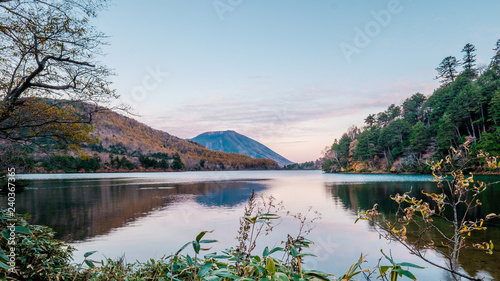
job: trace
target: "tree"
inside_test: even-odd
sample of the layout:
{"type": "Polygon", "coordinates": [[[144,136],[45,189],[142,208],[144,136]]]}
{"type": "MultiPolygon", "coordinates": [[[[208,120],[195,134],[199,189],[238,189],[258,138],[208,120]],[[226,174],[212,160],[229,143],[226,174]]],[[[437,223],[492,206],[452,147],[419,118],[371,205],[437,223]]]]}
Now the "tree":
{"type": "Polygon", "coordinates": [[[348,137],[352,139],[357,138],[355,137],[361,133],[361,131],[357,126],[353,125],[352,126],[348,128],[347,135],[348,137]]]}
{"type": "Polygon", "coordinates": [[[475,46],[473,44],[467,43],[462,50],[464,54],[462,65],[463,65],[464,70],[468,70],[474,72],[475,74],[477,70],[475,69],[474,68],[476,60],[476,54],[474,53],[476,50],[475,46]]]}
{"type": "Polygon", "coordinates": [[[483,98],[477,83],[473,82],[464,87],[460,93],[449,106],[447,110],[453,124],[458,127],[465,128],[469,136],[473,136],[475,139],[482,131],[486,131],[485,123],[485,119],[483,107],[483,98]]]}
{"type": "Polygon", "coordinates": [[[493,155],[500,155],[500,127],[497,127],[495,131],[491,132],[483,132],[481,136],[480,142],[477,142],[476,145],[477,150],[487,151],[491,153],[493,155]]]}
{"type": "Polygon", "coordinates": [[[500,90],[497,90],[494,94],[492,99],[491,100],[489,109],[491,118],[497,127],[500,127],[500,90]]]}
{"type": "Polygon", "coordinates": [[[449,146],[454,146],[456,144],[454,140],[456,126],[452,123],[450,116],[446,112],[442,117],[439,122],[439,128],[438,126],[436,141],[437,139],[438,150],[442,151],[446,151],[451,147],[449,146]]]}
{"type": "Polygon", "coordinates": [[[457,72],[456,67],[457,67],[459,63],[454,56],[449,56],[442,60],[442,61],[438,67],[436,69],[438,73],[436,79],[441,79],[442,84],[443,83],[449,83],[454,81],[457,75],[457,72]]]}
{"type": "Polygon", "coordinates": [[[389,120],[389,116],[384,112],[379,112],[377,115],[377,124],[381,127],[386,126],[388,124],[389,120]]]}
{"type": "Polygon", "coordinates": [[[346,133],[342,135],[342,136],[338,142],[339,143],[334,143],[334,145],[332,145],[332,150],[336,151],[340,167],[347,168],[348,164],[349,150],[350,143],[352,142],[353,138],[349,137],[346,133]]]}
{"type": "Polygon", "coordinates": [[[493,50],[495,51],[495,54],[493,58],[492,59],[491,68],[497,71],[498,73],[500,70],[500,39],[496,42],[496,46],[493,50]]]}
{"type": "MultiPolygon", "coordinates": [[[[163,159],[162,159],[158,162],[159,168],[166,169],[170,168],[169,167],[169,162],[167,160],[163,159]]],[[[201,161],[200,159],[200,163],[201,165],[201,161]]],[[[204,162],[203,163],[204,165],[204,162]]]]}
{"type": "Polygon", "coordinates": [[[379,128],[373,127],[364,131],[357,137],[358,143],[354,152],[354,158],[357,158],[361,160],[372,160],[377,153],[376,146],[379,135],[379,128]]]}
{"type": "Polygon", "coordinates": [[[410,144],[412,148],[416,153],[420,154],[424,152],[425,152],[430,140],[430,135],[428,130],[423,124],[421,121],[418,121],[414,127],[410,135],[410,144]]]}
{"type": "Polygon", "coordinates": [[[434,134],[437,132],[438,123],[446,111],[447,107],[451,103],[453,99],[453,95],[451,87],[448,84],[447,86],[438,88],[434,92],[424,103],[419,113],[420,115],[424,115],[426,113],[427,124],[429,124],[431,132],[434,134]]]}
{"type": "Polygon", "coordinates": [[[373,123],[374,125],[376,121],[375,114],[370,114],[364,119],[365,125],[366,123],[369,127],[373,126],[373,123]]]}
{"type": "Polygon", "coordinates": [[[183,170],[185,169],[185,165],[182,161],[179,154],[177,152],[173,157],[173,161],[171,167],[175,170],[183,170]]]}
{"type": "Polygon", "coordinates": [[[400,116],[401,112],[401,108],[400,107],[395,105],[396,104],[391,104],[385,112],[387,114],[389,121],[391,121],[400,116]]]}
{"type": "Polygon", "coordinates": [[[411,125],[404,119],[397,119],[381,130],[378,141],[380,149],[382,150],[384,154],[386,159],[393,159],[398,157],[402,154],[409,143],[409,136],[412,130],[411,125]]]}
{"type": "Polygon", "coordinates": [[[101,54],[100,48],[104,43],[105,36],[90,24],[90,19],[96,17],[97,12],[106,5],[106,0],[51,0],[41,1],[1,0],[0,5],[0,92],[0,138],[9,141],[28,141],[35,142],[41,138],[50,138],[63,143],[77,144],[90,141],[90,129],[88,125],[99,108],[97,105],[118,96],[110,88],[108,78],[111,73],[109,69],[97,63],[97,57],[101,54]]]}
{"type": "Polygon", "coordinates": [[[426,99],[425,95],[424,95],[420,93],[417,93],[408,98],[404,101],[402,105],[403,111],[403,116],[405,120],[409,122],[412,126],[416,124],[419,118],[419,113],[422,106],[426,99]]]}

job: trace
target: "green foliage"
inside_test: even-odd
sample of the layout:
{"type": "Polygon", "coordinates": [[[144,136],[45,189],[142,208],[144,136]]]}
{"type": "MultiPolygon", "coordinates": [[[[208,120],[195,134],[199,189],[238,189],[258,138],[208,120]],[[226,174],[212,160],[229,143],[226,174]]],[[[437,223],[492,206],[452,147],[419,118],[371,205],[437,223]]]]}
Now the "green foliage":
{"type": "Polygon", "coordinates": [[[425,268],[411,263],[405,262],[399,263],[395,263],[392,258],[388,257],[381,249],[381,252],[383,255],[391,264],[390,266],[381,266],[379,267],[380,275],[379,277],[385,276],[390,269],[390,280],[393,281],[392,280],[396,281],[399,277],[397,276],[402,277],[404,276],[413,280],[417,280],[417,278],[408,270],[404,270],[403,267],[410,267],[419,269],[423,269],[425,268]]]}
{"type": "Polygon", "coordinates": [[[363,270],[361,269],[361,265],[364,261],[364,257],[362,254],[359,259],[356,263],[352,264],[350,268],[348,270],[342,277],[337,280],[341,281],[348,280],[352,280],[353,277],[361,273],[365,272],[369,272],[369,270],[363,270]]]}
{"type": "MultiPolygon", "coordinates": [[[[400,116],[401,112],[401,110],[400,106],[396,106],[395,104],[391,104],[386,111],[385,111],[388,117],[389,121],[391,121],[400,116]]],[[[425,100],[425,97],[424,98],[425,100]]]]}
{"type": "Polygon", "coordinates": [[[92,143],[88,145],[88,147],[91,151],[100,152],[109,152],[109,150],[105,149],[102,144],[103,143],[97,143],[99,144],[93,143],[92,143]]]}
{"type": "Polygon", "coordinates": [[[494,94],[491,100],[490,105],[489,111],[490,113],[491,119],[494,123],[495,125],[500,127],[500,90],[497,90],[494,94]]]}
{"type": "Polygon", "coordinates": [[[485,125],[486,119],[485,119],[483,106],[485,106],[484,99],[481,95],[481,91],[477,83],[473,82],[466,85],[455,98],[448,108],[447,112],[451,118],[451,122],[459,128],[464,128],[467,135],[475,137],[481,133],[479,132],[485,131],[485,125]]]}
{"type": "Polygon", "coordinates": [[[500,128],[497,128],[496,131],[489,133],[491,132],[485,132],[481,135],[480,142],[476,143],[472,148],[476,151],[482,150],[484,151],[488,151],[493,155],[500,155],[500,128]]]}
{"type": "MultiPolygon", "coordinates": [[[[321,169],[326,172],[328,173],[339,172],[341,171],[341,168],[336,161],[332,158],[330,158],[324,157],[322,160],[322,164],[321,169]]],[[[329,155],[324,155],[327,156],[329,155]]]]}
{"type": "Polygon", "coordinates": [[[3,266],[4,270],[0,270],[0,277],[4,280],[11,278],[19,280],[71,280],[74,271],[69,270],[74,248],[60,241],[53,239],[54,233],[50,228],[43,226],[31,225],[26,222],[26,216],[21,216],[3,209],[0,212],[0,230],[2,235],[0,235],[0,261],[3,257],[4,266],[7,261],[5,260],[6,256],[11,255],[11,249],[14,249],[16,264],[15,271],[11,272],[3,266]],[[10,231],[8,227],[12,223],[12,219],[16,220],[15,245],[9,245],[10,231]]]}
{"type": "Polygon", "coordinates": [[[370,114],[364,119],[365,125],[366,123],[369,127],[373,126],[376,122],[376,118],[375,114],[370,114]]]}
{"type": "Polygon", "coordinates": [[[121,143],[119,143],[115,145],[110,145],[109,148],[110,153],[114,154],[123,155],[127,155],[129,154],[127,148],[121,143]]]}
{"type": "Polygon", "coordinates": [[[73,173],[82,170],[86,172],[97,171],[100,167],[101,160],[96,154],[92,157],[85,156],[75,157],[68,155],[57,155],[47,158],[42,161],[42,166],[48,171],[61,171],[69,173],[73,173]]]}
{"type": "MultiPolygon", "coordinates": [[[[169,164],[169,160],[164,155],[163,158],[160,154],[161,159],[159,161],[152,153],[151,157],[146,156],[142,155],[139,156],[138,159],[142,167],[148,169],[146,168],[151,168],[168,169],[170,165],[169,164]]],[[[155,155],[158,156],[158,154],[155,155]]],[[[168,153],[167,156],[168,158],[168,153]]]]}
{"type": "Polygon", "coordinates": [[[111,168],[118,169],[125,169],[130,170],[135,168],[135,165],[129,160],[124,156],[121,157],[117,156],[116,157],[112,154],[110,154],[109,159],[109,164],[111,168]]]}
{"type": "Polygon", "coordinates": [[[336,138],[331,148],[326,150],[326,153],[323,159],[322,166],[322,170],[329,172],[339,172],[343,169],[347,169],[349,162],[348,164],[349,150],[350,144],[353,139],[346,133],[344,133],[338,142],[336,138]]]}
{"type": "Polygon", "coordinates": [[[439,75],[435,78],[441,78],[441,82],[445,83],[449,83],[454,81],[457,74],[456,66],[457,67],[459,62],[457,60],[454,56],[449,56],[442,60],[442,61],[436,69],[439,75]]]}
{"type": "Polygon", "coordinates": [[[298,163],[290,164],[285,166],[284,169],[289,170],[312,170],[317,169],[314,162],[313,161],[309,161],[307,162],[302,163],[298,163]]]}
{"type": "Polygon", "coordinates": [[[379,136],[379,128],[373,127],[364,131],[359,135],[357,137],[358,141],[359,141],[354,152],[354,158],[365,160],[371,160],[377,153],[377,144],[379,136]]]}
{"type": "Polygon", "coordinates": [[[500,54],[499,40],[495,49],[496,53],[489,67],[478,76],[475,67],[475,47],[471,44],[467,44],[464,48],[464,69],[460,74],[456,69],[459,63],[454,56],[446,57],[437,69],[439,76],[444,83],[428,97],[420,93],[415,94],[408,98],[399,106],[393,104],[386,110],[377,114],[370,114],[364,120],[367,125],[362,132],[355,134],[345,143],[335,141],[331,148],[327,150],[323,158],[322,169],[327,172],[338,172],[342,170],[364,169],[381,171],[385,164],[396,165],[396,171],[423,171],[421,163],[444,156],[450,146],[457,146],[467,141],[472,141],[472,149],[484,149],[496,154],[498,150],[498,134],[500,127],[500,54]],[[357,165],[360,161],[368,163],[371,167],[364,165],[357,165]],[[375,161],[382,158],[386,161],[375,161]]]}
{"type": "Polygon", "coordinates": [[[346,134],[342,135],[342,136],[337,144],[334,143],[332,147],[333,150],[338,151],[339,155],[338,156],[340,164],[342,167],[346,167],[348,163],[349,146],[351,142],[353,139],[346,134]]]}
{"type": "Polygon", "coordinates": [[[440,118],[443,116],[450,103],[453,101],[453,94],[452,87],[448,85],[449,86],[444,86],[435,90],[433,94],[424,102],[421,112],[424,114],[426,114],[427,124],[436,128],[433,132],[438,131],[436,127],[439,123],[440,118]]]}
{"type": "Polygon", "coordinates": [[[464,68],[464,70],[468,70],[472,72],[476,71],[474,68],[476,60],[476,54],[474,53],[476,50],[475,46],[473,44],[467,43],[462,50],[464,54],[464,56],[462,60],[462,64],[464,68]]]}
{"type": "Polygon", "coordinates": [[[149,156],[162,160],[167,160],[171,159],[168,154],[169,153],[165,153],[157,152],[158,153],[153,153],[149,154],[149,156]]]}
{"type": "Polygon", "coordinates": [[[424,126],[422,122],[418,121],[413,128],[411,133],[410,136],[410,143],[412,150],[418,153],[426,152],[425,151],[430,141],[430,134],[428,128],[424,126]]]}
{"type": "Polygon", "coordinates": [[[172,169],[177,170],[183,170],[185,169],[185,165],[182,161],[179,154],[176,154],[173,156],[172,169]]]}
{"type": "Polygon", "coordinates": [[[387,113],[385,112],[379,112],[377,115],[377,125],[381,127],[385,126],[387,125],[389,121],[389,117],[387,113]]]}
{"type": "Polygon", "coordinates": [[[419,93],[416,93],[409,98],[404,101],[402,105],[403,111],[403,116],[405,120],[413,126],[414,125],[415,125],[420,118],[419,113],[421,108],[423,104],[426,100],[426,98],[423,94],[419,93]]]}
{"type": "Polygon", "coordinates": [[[450,117],[449,114],[444,114],[439,124],[439,127],[437,135],[437,139],[438,149],[441,151],[446,151],[449,147],[454,145],[455,141],[454,142],[455,132],[455,126],[452,122],[450,117]]]}
{"type": "Polygon", "coordinates": [[[398,119],[388,124],[390,125],[382,129],[379,138],[378,142],[381,148],[384,152],[387,151],[389,152],[389,157],[393,159],[401,156],[405,149],[408,145],[409,141],[409,137],[412,129],[410,124],[404,119],[398,119]]]}

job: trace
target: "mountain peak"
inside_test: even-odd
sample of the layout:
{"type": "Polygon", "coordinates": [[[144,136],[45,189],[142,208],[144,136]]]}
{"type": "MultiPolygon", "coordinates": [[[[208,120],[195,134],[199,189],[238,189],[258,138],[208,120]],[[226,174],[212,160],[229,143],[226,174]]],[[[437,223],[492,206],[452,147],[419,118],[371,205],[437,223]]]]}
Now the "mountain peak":
{"type": "Polygon", "coordinates": [[[277,162],[281,167],[293,163],[264,145],[233,130],[227,130],[225,131],[212,131],[203,133],[190,140],[200,143],[206,147],[206,148],[217,151],[235,153],[246,155],[255,158],[261,158],[271,159],[277,162]]]}

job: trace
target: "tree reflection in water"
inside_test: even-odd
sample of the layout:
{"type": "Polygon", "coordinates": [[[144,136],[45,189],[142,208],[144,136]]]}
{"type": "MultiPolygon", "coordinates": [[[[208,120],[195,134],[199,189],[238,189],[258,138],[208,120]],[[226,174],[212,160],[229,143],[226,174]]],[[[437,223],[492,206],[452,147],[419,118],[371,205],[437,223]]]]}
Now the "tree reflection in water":
{"type": "Polygon", "coordinates": [[[108,179],[32,181],[29,189],[16,197],[19,213],[27,213],[31,216],[29,223],[49,226],[56,231],[56,238],[69,242],[82,241],[100,235],[105,235],[114,229],[125,225],[158,210],[166,208],[179,200],[185,200],[187,196],[193,198],[198,204],[210,206],[220,206],[231,207],[246,201],[251,193],[252,189],[259,191],[266,188],[262,183],[226,181],[171,184],[159,183],[140,184],[136,182],[129,183],[123,179],[117,178],[108,179]]]}
{"type": "MultiPolygon", "coordinates": [[[[397,209],[397,203],[390,199],[391,195],[400,194],[412,190],[411,196],[424,200],[431,203],[429,199],[421,194],[422,191],[429,193],[437,191],[436,183],[431,182],[378,182],[374,183],[339,184],[327,183],[325,186],[334,199],[341,203],[345,209],[349,210],[354,214],[365,211],[372,208],[374,204],[378,204],[377,210],[386,218],[393,218],[397,209]]],[[[500,252],[497,246],[492,255],[487,254],[483,251],[475,249],[464,249],[459,259],[460,266],[471,276],[476,276],[479,271],[486,271],[496,280],[500,280],[500,272],[499,259],[500,252]]],[[[500,213],[500,185],[491,186],[478,198],[484,204],[479,208],[475,209],[467,215],[469,219],[484,217],[488,214],[493,213],[500,213]]],[[[471,243],[478,243],[491,240],[495,243],[500,245],[500,220],[498,218],[484,224],[489,228],[485,231],[480,231],[474,232],[468,241],[471,243]]],[[[442,253],[448,249],[445,247],[437,247],[437,251],[442,253]]],[[[478,177],[478,179],[488,182],[497,179],[491,179],[478,177]]],[[[418,240],[409,234],[408,235],[410,242],[418,240]]],[[[435,218],[435,222],[445,224],[444,220],[435,218]]],[[[416,229],[412,228],[408,225],[408,233],[416,229]]],[[[371,228],[376,228],[372,224],[371,228]]]]}

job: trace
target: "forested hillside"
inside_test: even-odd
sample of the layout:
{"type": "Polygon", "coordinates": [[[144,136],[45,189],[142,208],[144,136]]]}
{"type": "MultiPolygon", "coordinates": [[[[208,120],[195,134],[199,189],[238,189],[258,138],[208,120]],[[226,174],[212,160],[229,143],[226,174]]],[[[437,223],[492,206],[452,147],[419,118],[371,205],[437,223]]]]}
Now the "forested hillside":
{"type": "MultiPolygon", "coordinates": [[[[95,115],[91,123],[91,135],[94,139],[94,142],[83,144],[79,151],[69,149],[54,141],[48,140],[42,145],[3,143],[0,150],[2,166],[9,167],[15,167],[20,172],[102,172],[125,171],[159,171],[182,170],[230,170],[253,169],[278,169],[278,163],[268,159],[255,159],[244,155],[233,153],[227,153],[210,150],[197,143],[179,138],[162,131],[154,129],[135,120],[106,109],[102,108],[95,115]]],[[[77,108],[83,106],[80,104],[73,104],[77,108]]]]}
{"type": "Polygon", "coordinates": [[[391,104],[385,111],[368,115],[364,120],[366,125],[362,128],[352,127],[338,139],[325,151],[322,167],[325,172],[353,171],[358,172],[415,172],[420,173],[429,172],[426,161],[435,158],[442,158],[451,147],[457,147],[466,142],[471,143],[471,152],[475,153],[483,150],[495,155],[500,155],[500,40],[498,40],[494,49],[495,53],[489,65],[478,66],[475,53],[476,49],[473,44],[468,44],[462,49],[463,59],[459,60],[452,56],[446,57],[436,69],[442,85],[429,96],[417,93],[408,98],[400,105],[391,104]]]}

